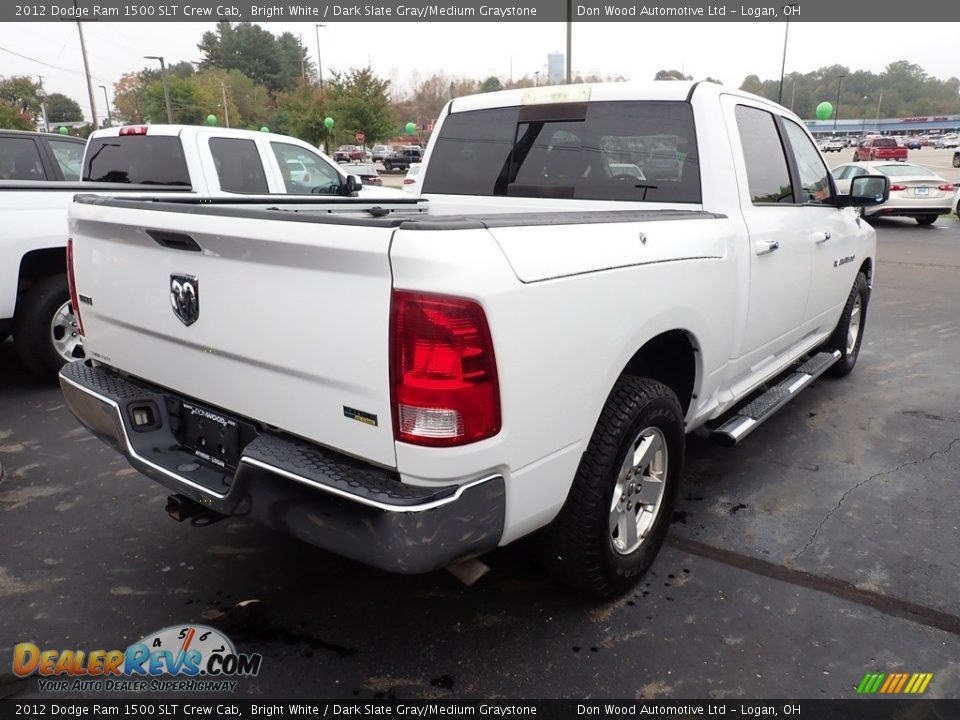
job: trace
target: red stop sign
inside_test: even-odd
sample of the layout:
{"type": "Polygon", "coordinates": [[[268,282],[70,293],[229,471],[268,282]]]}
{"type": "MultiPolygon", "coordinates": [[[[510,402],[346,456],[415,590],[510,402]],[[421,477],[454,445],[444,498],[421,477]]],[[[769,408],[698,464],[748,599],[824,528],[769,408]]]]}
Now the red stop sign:
{"type": "Polygon", "coordinates": [[[356,142],[361,143],[365,142],[365,133],[361,131],[357,131],[355,135],[356,142]]]}

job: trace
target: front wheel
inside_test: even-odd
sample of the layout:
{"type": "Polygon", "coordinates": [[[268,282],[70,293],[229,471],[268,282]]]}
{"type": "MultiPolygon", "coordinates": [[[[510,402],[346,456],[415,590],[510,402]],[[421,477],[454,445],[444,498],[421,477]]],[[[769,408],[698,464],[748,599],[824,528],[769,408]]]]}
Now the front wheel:
{"type": "Polygon", "coordinates": [[[848,375],[856,364],[862,342],[863,332],[869,295],[869,289],[865,275],[859,272],[854,283],[837,326],[830,338],[823,346],[825,350],[838,350],[842,355],[826,372],[833,377],[842,377],[848,375]]]}
{"type": "Polygon", "coordinates": [[[929,214],[931,215],[926,215],[915,218],[917,223],[922,226],[927,226],[931,225],[936,221],[938,216],[933,214],[929,214]]]}
{"type": "Polygon", "coordinates": [[[682,410],[674,392],[662,383],[645,378],[622,377],[611,391],[579,467],[566,502],[555,520],[541,535],[541,551],[546,568],[559,580],[594,597],[608,597],[630,589],[652,564],[665,538],[671,518],[684,456],[684,427],[682,410]]]}

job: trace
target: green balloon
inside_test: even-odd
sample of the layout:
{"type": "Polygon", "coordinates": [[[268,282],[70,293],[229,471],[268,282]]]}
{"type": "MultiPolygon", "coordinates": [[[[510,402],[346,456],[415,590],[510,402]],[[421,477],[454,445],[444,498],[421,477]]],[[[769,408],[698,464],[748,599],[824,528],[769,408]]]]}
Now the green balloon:
{"type": "Polygon", "coordinates": [[[269,128],[266,126],[262,126],[260,129],[261,132],[270,132],[269,128]]]}
{"type": "Polygon", "coordinates": [[[63,135],[67,135],[69,134],[69,130],[66,126],[61,126],[59,129],[59,134],[63,135]]]}
{"type": "Polygon", "coordinates": [[[325,127],[329,130],[334,128],[335,122],[333,118],[329,116],[325,118],[324,123],[325,127]]]}
{"type": "Polygon", "coordinates": [[[209,114],[206,119],[207,124],[212,126],[217,124],[217,116],[213,114],[209,114]]]}
{"type": "Polygon", "coordinates": [[[405,130],[406,134],[411,135],[416,132],[416,124],[412,122],[408,122],[405,126],[405,130]]]}
{"type": "Polygon", "coordinates": [[[823,101],[816,106],[816,117],[820,120],[827,120],[831,118],[833,114],[833,107],[831,103],[826,101],[823,101]]]}

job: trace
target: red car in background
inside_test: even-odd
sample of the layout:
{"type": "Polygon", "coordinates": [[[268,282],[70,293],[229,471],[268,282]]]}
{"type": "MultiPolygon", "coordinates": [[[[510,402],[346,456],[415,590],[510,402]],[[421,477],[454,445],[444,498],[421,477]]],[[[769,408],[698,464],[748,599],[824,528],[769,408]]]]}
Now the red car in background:
{"type": "Polygon", "coordinates": [[[874,136],[866,138],[857,148],[854,155],[854,162],[881,160],[907,161],[908,157],[908,148],[899,145],[895,139],[891,137],[874,136]]]}
{"type": "Polygon", "coordinates": [[[334,161],[339,162],[362,162],[364,158],[363,148],[355,145],[342,145],[334,152],[333,157],[334,161]]]}

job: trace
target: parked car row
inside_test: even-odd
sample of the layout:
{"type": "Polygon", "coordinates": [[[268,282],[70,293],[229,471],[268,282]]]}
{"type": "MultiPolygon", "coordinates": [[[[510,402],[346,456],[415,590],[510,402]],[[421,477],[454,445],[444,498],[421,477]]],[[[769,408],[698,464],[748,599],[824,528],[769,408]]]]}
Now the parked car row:
{"type": "Polygon", "coordinates": [[[955,212],[960,213],[958,202],[960,192],[953,183],[924,167],[904,162],[876,161],[857,162],[839,165],[831,171],[840,192],[848,192],[851,181],[855,177],[880,173],[890,178],[890,192],[888,202],[872,207],[862,209],[862,217],[890,217],[897,216],[914,218],[919,225],[932,225],[940,215],[955,212]]]}

